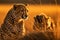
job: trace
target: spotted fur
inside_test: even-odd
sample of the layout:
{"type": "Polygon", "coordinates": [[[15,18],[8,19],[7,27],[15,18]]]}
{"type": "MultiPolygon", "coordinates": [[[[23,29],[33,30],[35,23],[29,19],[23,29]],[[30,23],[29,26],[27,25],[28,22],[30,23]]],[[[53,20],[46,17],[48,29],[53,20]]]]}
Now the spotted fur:
{"type": "Polygon", "coordinates": [[[54,29],[55,31],[55,25],[52,19],[48,17],[46,19],[45,15],[36,15],[38,16],[34,17],[34,22],[33,29],[34,31],[43,32],[48,35],[46,36],[50,38],[50,40],[54,40],[55,38],[54,31],[55,33],[54,29]]]}
{"type": "Polygon", "coordinates": [[[24,23],[23,25],[23,20],[27,18],[27,9],[25,5],[19,5],[21,4],[17,5],[13,5],[13,6],[9,11],[6,16],[4,20],[4,22],[1,26],[0,31],[0,40],[18,40],[19,38],[23,36],[23,29],[24,31],[23,27],[24,23]],[[23,19],[22,21],[18,21],[22,19],[23,19]]]}

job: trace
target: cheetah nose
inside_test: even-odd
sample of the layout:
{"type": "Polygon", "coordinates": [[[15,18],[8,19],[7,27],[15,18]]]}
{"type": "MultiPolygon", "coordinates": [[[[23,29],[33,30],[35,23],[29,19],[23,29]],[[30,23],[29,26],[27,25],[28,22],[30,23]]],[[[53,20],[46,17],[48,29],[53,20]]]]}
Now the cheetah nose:
{"type": "Polygon", "coordinates": [[[25,19],[27,18],[27,15],[23,15],[22,18],[25,19]]]}

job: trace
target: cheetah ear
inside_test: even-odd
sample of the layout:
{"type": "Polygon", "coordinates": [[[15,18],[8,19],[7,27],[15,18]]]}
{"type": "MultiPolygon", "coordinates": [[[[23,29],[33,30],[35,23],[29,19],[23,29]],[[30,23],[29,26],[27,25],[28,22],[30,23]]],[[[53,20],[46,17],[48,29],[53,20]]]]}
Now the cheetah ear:
{"type": "Polygon", "coordinates": [[[25,5],[26,6],[27,6],[26,2],[25,5]]]}
{"type": "Polygon", "coordinates": [[[19,5],[14,5],[13,7],[15,11],[16,9],[18,6],[19,5]]]}

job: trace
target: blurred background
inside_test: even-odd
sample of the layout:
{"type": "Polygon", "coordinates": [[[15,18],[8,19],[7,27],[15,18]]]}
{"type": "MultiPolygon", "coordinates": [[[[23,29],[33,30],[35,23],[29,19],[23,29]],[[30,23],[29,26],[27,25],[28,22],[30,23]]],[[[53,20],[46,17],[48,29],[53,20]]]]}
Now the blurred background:
{"type": "Polygon", "coordinates": [[[9,10],[13,7],[13,4],[21,3],[25,4],[29,4],[27,5],[28,13],[29,17],[28,15],[29,18],[26,20],[25,21],[25,25],[26,29],[30,32],[32,32],[33,28],[31,27],[33,27],[34,19],[33,17],[37,15],[37,14],[44,13],[49,16],[53,19],[56,25],[56,32],[55,33],[57,38],[60,39],[60,0],[0,0],[0,27],[1,25],[4,21],[4,19],[9,10]]]}

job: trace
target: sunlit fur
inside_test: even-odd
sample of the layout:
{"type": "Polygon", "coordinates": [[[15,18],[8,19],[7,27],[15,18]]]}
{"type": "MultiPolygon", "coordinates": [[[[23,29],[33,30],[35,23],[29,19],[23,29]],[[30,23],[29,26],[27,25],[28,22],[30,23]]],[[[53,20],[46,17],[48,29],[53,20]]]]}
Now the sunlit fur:
{"type": "Polygon", "coordinates": [[[6,16],[2,25],[1,24],[0,32],[1,36],[0,34],[0,40],[16,40],[14,39],[18,40],[23,36],[25,35],[25,30],[24,21],[27,17],[27,9],[25,5],[13,5],[13,6],[9,11],[6,16]]]}

